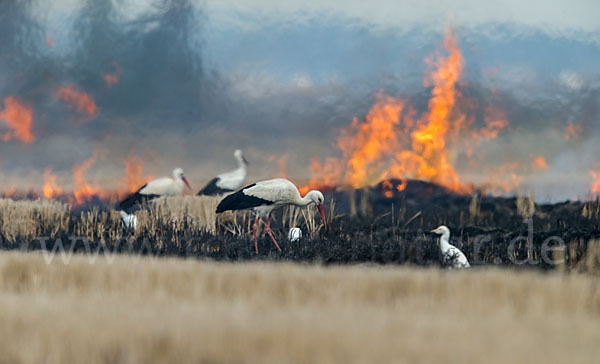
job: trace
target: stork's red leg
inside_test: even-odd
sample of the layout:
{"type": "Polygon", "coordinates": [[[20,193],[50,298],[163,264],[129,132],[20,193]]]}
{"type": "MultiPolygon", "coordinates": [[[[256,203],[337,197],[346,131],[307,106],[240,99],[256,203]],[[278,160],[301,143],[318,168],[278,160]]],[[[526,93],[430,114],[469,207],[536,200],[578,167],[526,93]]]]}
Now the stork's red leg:
{"type": "Polygon", "coordinates": [[[257,255],[258,253],[257,236],[258,224],[260,219],[260,215],[259,217],[258,215],[253,225],[254,235],[255,249],[257,255]]]}
{"type": "Polygon", "coordinates": [[[268,234],[272,240],[279,251],[281,251],[281,250],[277,242],[273,236],[271,232],[270,226],[271,216],[270,214],[266,225],[266,230],[268,234]]]}

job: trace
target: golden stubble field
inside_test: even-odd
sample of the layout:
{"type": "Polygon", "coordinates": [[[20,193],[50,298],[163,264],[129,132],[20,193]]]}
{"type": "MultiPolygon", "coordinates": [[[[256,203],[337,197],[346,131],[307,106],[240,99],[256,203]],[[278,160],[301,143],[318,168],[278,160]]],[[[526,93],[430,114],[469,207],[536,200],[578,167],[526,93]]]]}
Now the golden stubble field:
{"type": "Polygon", "coordinates": [[[48,265],[41,253],[1,252],[0,257],[0,363],[389,363],[476,362],[499,363],[513,362],[592,363],[600,359],[600,281],[594,276],[487,269],[474,269],[462,272],[402,267],[358,266],[332,267],[271,263],[218,263],[205,261],[172,259],[137,260],[121,254],[110,265],[102,256],[92,265],[85,256],[74,256],[68,265],[57,257],[48,265]]]}

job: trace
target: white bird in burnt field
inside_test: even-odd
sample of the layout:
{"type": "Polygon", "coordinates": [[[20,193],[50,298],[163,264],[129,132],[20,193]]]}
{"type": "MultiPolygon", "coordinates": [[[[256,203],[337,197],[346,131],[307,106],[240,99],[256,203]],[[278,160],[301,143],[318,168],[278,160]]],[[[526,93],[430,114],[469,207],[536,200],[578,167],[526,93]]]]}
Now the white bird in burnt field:
{"type": "Polygon", "coordinates": [[[238,168],[232,171],[221,174],[211,180],[203,189],[199,191],[197,195],[216,195],[230,193],[235,191],[243,186],[247,173],[248,162],[243,155],[242,151],[238,149],[234,152],[234,156],[238,164],[238,168]]]}
{"type": "Polygon", "coordinates": [[[131,194],[119,203],[117,209],[120,210],[126,211],[137,205],[140,205],[152,199],[165,196],[178,196],[183,194],[185,185],[186,187],[191,190],[191,188],[181,168],[175,168],[172,173],[172,177],[165,177],[153,180],[142,186],[135,192],[131,194]]]}
{"type": "Polygon", "coordinates": [[[260,219],[266,219],[266,231],[269,236],[279,251],[281,250],[270,229],[271,215],[273,211],[286,205],[305,206],[315,203],[321,216],[324,228],[327,228],[326,223],[323,205],[324,197],[320,191],[315,190],[309,191],[303,198],[300,194],[297,188],[290,180],[280,178],[256,182],[224,198],[217,207],[216,213],[220,213],[231,210],[236,210],[251,209],[257,212],[257,217],[253,225],[255,246],[256,253],[258,253],[257,236],[257,230],[260,219]]]}
{"type": "Polygon", "coordinates": [[[430,232],[440,235],[439,242],[440,249],[442,256],[442,263],[446,266],[450,268],[460,269],[463,268],[469,268],[470,265],[466,257],[463,252],[456,247],[450,244],[450,231],[448,227],[442,225],[430,232]]]}

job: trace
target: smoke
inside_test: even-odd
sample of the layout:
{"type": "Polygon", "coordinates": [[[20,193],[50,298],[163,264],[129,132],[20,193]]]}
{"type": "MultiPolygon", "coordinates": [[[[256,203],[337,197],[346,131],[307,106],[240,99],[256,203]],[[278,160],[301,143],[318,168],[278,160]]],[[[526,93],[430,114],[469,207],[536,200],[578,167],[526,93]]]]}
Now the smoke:
{"type": "MultiPolygon", "coordinates": [[[[447,23],[439,10],[417,8],[394,12],[396,20],[351,3],[346,7],[333,0],[299,10],[297,5],[255,2],[200,2],[188,0],[163,0],[146,3],[103,0],[45,2],[32,0],[0,3],[0,108],[9,97],[32,107],[32,144],[15,138],[0,143],[2,189],[14,185],[41,190],[48,167],[56,177],[56,185],[68,190],[74,183],[72,168],[102,151],[85,175],[102,186],[117,188],[117,182],[125,176],[123,162],[128,156],[145,160],[143,175],[167,176],[175,165],[183,167],[197,188],[217,172],[233,167],[231,152],[242,147],[251,161],[251,180],[279,175],[276,160],[285,155],[287,174],[297,180],[308,179],[311,156],[338,156],[334,144],[339,131],[357,117],[362,120],[373,104],[378,90],[408,99],[419,112],[426,110],[431,88],[422,84],[426,58],[435,48],[447,23]],[[425,28],[432,18],[437,25],[425,28]]],[[[460,86],[463,95],[483,105],[492,104],[504,111],[509,124],[496,139],[478,148],[480,160],[497,165],[513,159],[531,165],[531,153],[544,157],[548,168],[542,171],[523,170],[525,188],[539,188],[563,175],[567,165],[571,178],[579,183],[571,192],[552,187],[552,199],[581,194],[597,159],[591,146],[598,138],[600,87],[599,69],[580,55],[598,56],[598,27],[585,16],[575,28],[569,16],[553,16],[562,5],[547,11],[556,24],[550,28],[544,19],[489,18],[467,5],[474,19],[453,18],[466,60],[466,75],[460,86]],[[555,43],[556,37],[563,37],[564,48],[553,48],[550,57],[522,56],[520,52],[495,56],[498,50],[542,48],[555,43]],[[564,134],[570,123],[581,126],[577,136],[565,141],[564,134]],[[577,61],[550,59],[567,49],[577,61]],[[573,167],[570,158],[588,162],[573,167]]],[[[474,181],[487,178],[460,164],[461,173],[471,175],[474,181]]],[[[485,124],[483,113],[475,122],[485,124]]]]}

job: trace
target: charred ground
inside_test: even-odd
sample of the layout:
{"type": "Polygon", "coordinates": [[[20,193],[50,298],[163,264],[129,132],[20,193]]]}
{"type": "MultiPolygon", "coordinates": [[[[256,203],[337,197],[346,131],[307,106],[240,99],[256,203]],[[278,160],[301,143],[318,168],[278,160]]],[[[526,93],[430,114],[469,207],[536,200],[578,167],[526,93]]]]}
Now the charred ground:
{"type": "MultiPolygon", "coordinates": [[[[155,218],[156,210],[141,211],[148,222],[135,232],[127,231],[110,206],[98,204],[88,206],[88,210],[72,211],[68,208],[60,229],[49,219],[33,212],[26,216],[41,221],[34,226],[34,234],[8,236],[3,229],[1,237],[2,249],[40,249],[60,251],[60,248],[78,253],[93,252],[112,252],[205,258],[230,261],[255,260],[318,262],[329,264],[364,263],[433,265],[439,264],[437,241],[428,231],[442,224],[447,225],[453,233],[450,242],[460,248],[474,265],[495,265],[586,270],[596,270],[599,264],[600,206],[599,201],[550,204],[536,204],[528,197],[505,198],[455,193],[437,185],[420,181],[394,181],[359,190],[331,190],[326,193],[326,206],[333,201],[336,209],[328,212],[330,230],[323,230],[318,219],[309,214],[291,220],[290,211],[279,211],[272,226],[283,250],[278,253],[271,241],[264,237],[259,240],[259,255],[255,254],[250,227],[251,213],[209,216],[218,200],[211,200],[212,205],[206,207],[205,222],[201,224],[185,210],[180,217],[163,213],[155,218]],[[287,230],[293,226],[300,226],[306,235],[298,242],[287,242],[287,230]]],[[[3,221],[10,218],[4,210],[3,221]]]]}

